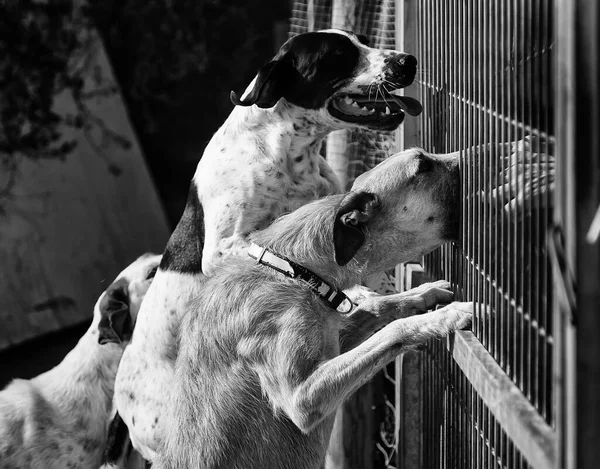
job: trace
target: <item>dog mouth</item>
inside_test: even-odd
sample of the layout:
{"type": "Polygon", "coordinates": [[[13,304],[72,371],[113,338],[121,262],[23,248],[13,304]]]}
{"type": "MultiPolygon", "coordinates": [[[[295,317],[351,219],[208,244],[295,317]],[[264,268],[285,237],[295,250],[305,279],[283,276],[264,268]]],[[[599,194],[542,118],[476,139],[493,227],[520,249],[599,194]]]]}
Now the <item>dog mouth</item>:
{"type": "Polygon", "coordinates": [[[420,102],[414,98],[387,93],[384,94],[378,93],[376,97],[372,98],[368,96],[355,94],[346,94],[336,97],[329,103],[328,110],[331,115],[336,118],[345,122],[364,125],[377,128],[396,128],[403,120],[406,113],[412,116],[418,116],[422,111],[422,106],[420,102]]]}

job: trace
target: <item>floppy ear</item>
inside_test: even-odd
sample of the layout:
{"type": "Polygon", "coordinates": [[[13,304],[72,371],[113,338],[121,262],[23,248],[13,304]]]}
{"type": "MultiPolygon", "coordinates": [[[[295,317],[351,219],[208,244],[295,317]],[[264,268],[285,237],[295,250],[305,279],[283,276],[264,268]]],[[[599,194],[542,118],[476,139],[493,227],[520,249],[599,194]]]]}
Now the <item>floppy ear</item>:
{"type": "Polygon", "coordinates": [[[233,104],[241,106],[250,106],[254,104],[261,108],[269,108],[274,106],[283,96],[293,77],[295,71],[291,65],[286,61],[278,60],[273,60],[262,67],[257,76],[253,87],[242,101],[235,92],[231,90],[230,97],[233,104]]]}
{"type": "Polygon", "coordinates": [[[336,214],[333,233],[334,239],[334,249],[336,262],[341,266],[345,265],[349,262],[364,243],[365,237],[365,223],[371,219],[379,205],[378,199],[376,195],[368,192],[361,191],[359,192],[350,192],[342,201],[336,214]]]}
{"type": "Polygon", "coordinates": [[[130,339],[133,331],[133,325],[130,313],[128,292],[127,288],[128,284],[125,279],[120,279],[109,286],[99,305],[101,317],[99,325],[99,336],[98,341],[100,344],[113,343],[120,343],[130,339]]]}

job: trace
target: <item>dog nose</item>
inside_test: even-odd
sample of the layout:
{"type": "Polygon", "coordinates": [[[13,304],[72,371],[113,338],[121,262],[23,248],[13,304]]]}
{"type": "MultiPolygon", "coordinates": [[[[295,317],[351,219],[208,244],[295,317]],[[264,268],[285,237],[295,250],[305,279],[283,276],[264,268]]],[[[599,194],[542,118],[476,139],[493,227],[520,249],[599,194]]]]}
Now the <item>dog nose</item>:
{"type": "Polygon", "coordinates": [[[417,66],[417,60],[415,56],[408,54],[397,54],[390,57],[386,60],[387,64],[387,73],[392,82],[400,86],[407,86],[413,81],[416,74],[417,66]]]}
{"type": "Polygon", "coordinates": [[[415,56],[408,54],[406,54],[402,56],[398,62],[399,64],[400,65],[405,67],[416,68],[418,62],[415,56]]]}
{"type": "Polygon", "coordinates": [[[399,54],[399,56],[396,56],[396,60],[390,61],[390,67],[393,73],[397,75],[410,75],[416,73],[417,60],[415,56],[407,54],[399,54]]]}

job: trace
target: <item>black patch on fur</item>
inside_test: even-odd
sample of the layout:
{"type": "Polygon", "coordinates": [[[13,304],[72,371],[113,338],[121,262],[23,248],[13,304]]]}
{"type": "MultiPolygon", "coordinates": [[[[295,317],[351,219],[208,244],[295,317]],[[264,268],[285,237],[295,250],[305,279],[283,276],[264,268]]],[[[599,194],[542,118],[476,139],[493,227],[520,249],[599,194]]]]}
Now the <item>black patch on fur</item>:
{"type": "Polygon", "coordinates": [[[167,244],[160,266],[162,270],[169,270],[184,273],[196,274],[202,272],[202,253],[205,236],[203,208],[198,198],[198,192],[195,184],[192,180],[189,191],[188,198],[184,212],[177,226],[171,236],[167,244]]]}
{"type": "Polygon", "coordinates": [[[154,278],[158,269],[158,266],[155,266],[149,271],[146,277],[146,281],[147,280],[154,278]]]}
{"type": "Polygon", "coordinates": [[[126,425],[118,413],[116,413],[108,428],[107,439],[102,461],[102,464],[110,464],[108,463],[116,464],[122,456],[123,452],[126,448],[126,443],[128,439],[128,430],[126,425]]]}
{"type": "Polygon", "coordinates": [[[255,85],[242,102],[235,93],[231,91],[231,100],[235,105],[249,106],[254,104],[262,108],[271,108],[282,98],[295,105],[307,109],[318,109],[324,106],[326,100],[356,74],[360,55],[358,48],[347,36],[335,33],[319,32],[308,32],[289,39],[281,48],[272,61],[266,64],[259,70],[255,85]]]}
{"type": "Polygon", "coordinates": [[[102,344],[111,343],[120,343],[131,338],[133,330],[133,322],[131,318],[129,307],[128,284],[127,280],[123,278],[114,282],[107,288],[106,293],[101,300],[99,306],[101,317],[98,327],[99,334],[98,343],[102,344]]]}
{"type": "Polygon", "coordinates": [[[358,192],[350,192],[342,201],[335,217],[333,235],[335,259],[338,264],[342,266],[347,264],[354,256],[364,243],[365,239],[365,225],[371,218],[379,205],[376,195],[363,191],[358,192]]]}

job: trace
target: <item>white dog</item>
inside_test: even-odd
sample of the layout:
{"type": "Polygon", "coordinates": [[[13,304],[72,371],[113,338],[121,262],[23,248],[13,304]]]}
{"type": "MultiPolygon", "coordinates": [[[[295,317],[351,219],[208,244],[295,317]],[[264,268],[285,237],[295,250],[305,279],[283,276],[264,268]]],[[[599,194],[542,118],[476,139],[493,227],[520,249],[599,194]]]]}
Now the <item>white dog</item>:
{"type": "Polygon", "coordinates": [[[125,346],[129,341],[141,302],[152,280],[161,259],[159,255],[143,255],[124,270],[100,297],[95,306],[92,324],[73,350],[54,368],[30,380],[14,379],[0,394],[0,469],[63,469],[96,468],[101,464],[112,406],[114,383],[118,365],[125,346]]]}

